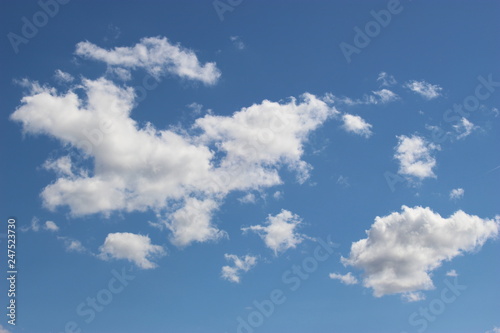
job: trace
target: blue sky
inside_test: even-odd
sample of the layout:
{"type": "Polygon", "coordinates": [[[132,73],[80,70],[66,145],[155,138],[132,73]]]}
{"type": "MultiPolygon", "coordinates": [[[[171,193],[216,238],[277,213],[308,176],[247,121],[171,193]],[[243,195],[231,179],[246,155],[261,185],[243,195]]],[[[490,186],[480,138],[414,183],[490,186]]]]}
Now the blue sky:
{"type": "MultiPolygon", "coordinates": [[[[2,313],[0,332],[54,333],[219,332],[454,332],[473,333],[500,332],[499,199],[500,51],[498,47],[499,3],[494,1],[334,1],[101,1],[39,1],[1,2],[2,49],[1,58],[2,142],[1,146],[2,260],[7,276],[7,218],[16,217],[16,326],[2,313]]],[[[1,304],[8,306],[6,279],[0,285],[1,304]]]]}

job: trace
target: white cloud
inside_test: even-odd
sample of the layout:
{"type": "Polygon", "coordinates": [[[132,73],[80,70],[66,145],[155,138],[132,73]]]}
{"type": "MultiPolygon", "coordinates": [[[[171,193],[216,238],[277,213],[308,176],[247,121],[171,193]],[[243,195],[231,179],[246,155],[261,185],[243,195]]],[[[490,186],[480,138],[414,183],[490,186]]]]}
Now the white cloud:
{"type": "Polygon", "coordinates": [[[411,302],[416,302],[421,301],[426,299],[425,295],[421,292],[404,292],[406,293],[402,293],[401,298],[405,301],[410,303],[411,302]]]}
{"type": "Polygon", "coordinates": [[[260,104],[256,104],[235,113],[230,117],[207,115],[196,120],[195,127],[203,130],[204,134],[200,138],[205,145],[215,144],[226,155],[221,164],[220,170],[215,175],[224,191],[235,189],[248,189],[281,184],[281,180],[275,170],[265,166],[284,165],[297,172],[299,181],[304,182],[308,177],[311,166],[300,159],[303,152],[303,144],[307,139],[308,134],[317,128],[330,117],[338,113],[338,111],[313,95],[307,93],[302,95],[302,102],[298,103],[294,97],[288,103],[282,104],[265,100],[260,104]],[[221,179],[229,177],[229,181],[221,179]]]}
{"type": "Polygon", "coordinates": [[[260,225],[256,225],[241,229],[245,232],[250,231],[256,232],[264,241],[267,247],[274,251],[275,255],[281,252],[283,252],[291,248],[294,248],[304,240],[304,236],[295,232],[295,230],[302,222],[299,216],[287,210],[282,210],[280,213],[274,216],[268,215],[265,226],[260,225]]]}
{"type": "Polygon", "coordinates": [[[132,74],[129,69],[124,68],[120,67],[108,67],[107,71],[106,72],[109,76],[117,78],[118,80],[125,81],[130,81],[132,78],[132,74]]]}
{"type": "Polygon", "coordinates": [[[59,228],[55,222],[51,221],[46,221],[44,227],[45,230],[47,230],[55,232],[59,230],[59,228]]]}
{"type": "Polygon", "coordinates": [[[64,72],[59,69],[58,68],[55,72],[54,76],[57,81],[63,83],[69,83],[73,81],[74,81],[74,77],[70,74],[66,72],[64,72]]]}
{"type": "MultiPolygon", "coordinates": [[[[40,231],[40,220],[38,217],[34,216],[33,217],[29,226],[25,226],[21,227],[21,231],[25,232],[28,231],[32,231],[36,232],[40,231]]],[[[45,230],[52,231],[57,231],[60,229],[59,228],[54,222],[50,221],[46,221],[43,225],[43,229],[45,230]]]]}
{"type": "Polygon", "coordinates": [[[166,226],[172,233],[171,242],[178,246],[186,246],[193,242],[205,242],[210,240],[215,241],[227,235],[226,233],[218,229],[212,225],[211,220],[212,214],[218,207],[218,203],[212,199],[201,200],[194,198],[189,198],[184,201],[184,205],[179,209],[170,215],[170,219],[166,226]]]}
{"type": "Polygon", "coordinates": [[[381,86],[390,86],[396,84],[397,82],[394,76],[390,75],[385,72],[380,72],[377,78],[377,81],[380,82],[381,86]]]}
{"type": "Polygon", "coordinates": [[[238,50],[242,50],[246,47],[240,36],[231,36],[230,39],[233,43],[234,47],[238,49],[238,50]]]}
{"type": "Polygon", "coordinates": [[[107,236],[103,245],[99,248],[100,252],[98,255],[99,258],[104,260],[115,259],[126,259],[143,269],[148,269],[155,268],[157,265],[149,260],[153,257],[157,257],[165,255],[165,250],[160,246],[151,244],[151,239],[147,236],[130,233],[110,233],[107,236]]]}
{"type": "Polygon", "coordinates": [[[493,329],[486,332],[487,333],[500,333],[500,327],[494,327],[493,329]]]}
{"type": "Polygon", "coordinates": [[[415,177],[421,180],[430,177],[435,178],[436,176],[432,170],[436,164],[436,160],[432,155],[433,150],[440,150],[440,146],[426,141],[423,137],[413,135],[410,137],[403,135],[398,137],[398,143],[394,157],[398,160],[400,164],[398,173],[407,176],[415,177]]]}
{"type": "Polygon", "coordinates": [[[373,94],[379,97],[382,104],[387,103],[395,101],[399,99],[399,96],[393,92],[387,89],[382,89],[378,91],[373,91],[373,94]]]}
{"type": "Polygon", "coordinates": [[[143,68],[156,78],[168,73],[176,75],[182,78],[193,80],[197,80],[210,85],[216,83],[221,74],[215,63],[211,62],[201,65],[197,57],[194,52],[179,45],[174,45],[169,42],[167,38],[153,37],[142,38],[139,43],[132,47],[117,47],[111,50],[107,50],[89,42],[81,42],[77,44],[75,53],[80,56],[86,58],[101,61],[112,67],[119,67],[131,69],[143,68]]]}
{"type": "Polygon", "coordinates": [[[326,94],[325,100],[332,103],[344,104],[348,106],[363,105],[371,105],[384,104],[388,103],[393,102],[399,99],[399,96],[393,92],[387,89],[382,89],[378,91],[372,91],[372,94],[366,95],[366,94],[360,99],[353,99],[349,97],[337,97],[330,93],[326,94]]]}
{"type": "Polygon", "coordinates": [[[465,192],[464,189],[460,188],[456,188],[451,190],[449,195],[450,199],[459,199],[463,197],[465,192]]]}
{"type": "Polygon", "coordinates": [[[30,225],[21,227],[20,230],[24,232],[28,231],[32,230],[30,231],[38,232],[40,229],[40,219],[35,216],[34,216],[31,221],[30,225]]]}
{"type": "Polygon", "coordinates": [[[229,254],[225,254],[225,259],[233,262],[233,266],[223,266],[222,268],[221,277],[231,282],[238,283],[241,281],[241,273],[246,272],[256,265],[257,259],[255,256],[246,255],[243,257],[238,257],[237,255],[229,254]]]}
{"type": "Polygon", "coordinates": [[[59,175],[62,176],[73,177],[74,175],[72,169],[72,165],[71,158],[68,156],[64,156],[59,158],[54,160],[54,159],[47,160],[43,165],[43,167],[47,170],[51,170],[55,172],[59,175]]]}
{"type": "MultiPolygon", "coordinates": [[[[295,172],[300,183],[308,179],[312,166],[302,160],[305,144],[311,131],[339,112],[317,97],[306,93],[299,100],[292,98],[282,104],[265,100],[227,116],[208,114],[195,120],[193,126],[185,128],[179,126],[161,130],[148,123],[141,126],[130,116],[136,100],[133,89],[124,85],[118,85],[104,78],[93,80],[83,78],[80,86],[60,92],[53,88],[26,81],[22,84],[31,90],[10,118],[22,124],[23,132],[30,134],[43,134],[58,140],[66,147],[73,148],[75,156],[85,158],[89,167],[77,169],[73,166],[69,155],[47,161],[43,166],[56,172],[57,178],[43,189],[41,196],[44,206],[51,210],[67,205],[73,217],[99,213],[107,216],[115,212],[128,212],[152,210],[160,214],[162,223],[172,232],[172,243],[182,246],[197,241],[201,242],[218,239],[225,234],[211,224],[212,213],[219,208],[227,194],[233,191],[251,191],[281,184],[280,169],[285,168],[295,172]]],[[[124,56],[122,52],[101,55],[106,59],[124,56]]]]}
{"type": "Polygon", "coordinates": [[[405,83],[404,87],[405,87],[418,94],[428,100],[430,100],[438,97],[441,96],[442,87],[438,85],[434,85],[424,81],[419,81],[413,80],[406,83],[405,83]]]}
{"type": "Polygon", "coordinates": [[[36,232],[39,231],[40,227],[39,219],[37,217],[33,217],[31,221],[31,225],[30,226],[27,230],[31,229],[31,230],[36,232]]]}
{"type": "Polygon", "coordinates": [[[368,123],[362,118],[360,116],[348,114],[344,114],[342,117],[343,123],[343,127],[346,131],[354,133],[358,135],[363,136],[366,138],[370,137],[373,134],[371,130],[372,125],[368,123]]]}
{"type": "Polygon", "coordinates": [[[82,244],[80,241],[73,239],[69,237],[58,236],[57,239],[61,240],[65,243],[64,244],[66,251],[71,252],[85,253],[87,250],[82,244]]]}
{"type": "Polygon", "coordinates": [[[284,195],[282,191],[277,191],[273,194],[273,198],[276,200],[279,200],[283,198],[284,195]]]}
{"type": "Polygon", "coordinates": [[[351,272],[347,272],[349,273],[343,275],[336,273],[330,273],[329,275],[330,279],[336,279],[343,283],[343,284],[350,285],[357,284],[358,282],[357,278],[353,276],[351,272]]]}
{"type": "Polygon", "coordinates": [[[456,271],[455,270],[451,270],[447,272],[446,275],[446,276],[453,277],[457,277],[458,275],[456,271]]]}
{"type": "Polygon", "coordinates": [[[199,115],[201,114],[203,109],[203,105],[200,104],[195,102],[189,103],[191,104],[186,105],[189,109],[194,115],[199,115]]]}
{"type": "Polygon", "coordinates": [[[466,119],[466,118],[462,117],[460,123],[453,125],[453,127],[457,133],[457,137],[456,137],[458,140],[463,139],[472,133],[477,128],[473,123],[466,119]]]}
{"type": "Polygon", "coordinates": [[[69,252],[73,251],[78,252],[86,252],[86,250],[84,246],[82,245],[80,241],[76,240],[69,240],[68,243],[64,243],[66,244],[66,248],[69,252]]]}
{"type": "Polygon", "coordinates": [[[254,203],[256,202],[256,198],[254,194],[252,193],[247,193],[246,195],[238,199],[239,202],[244,204],[247,203],[254,203]]]}
{"type": "Polygon", "coordinates": [[[373,289],[374,296],[379,297],[390,294],[411,292],[434,289],[430,274],[445,261],[450,261],[455,257],[465,253],[479,250],[487,239],[497,237],[500,226],[500,221],[484,219],[458,211],[448,218],[444,218],[429,208],[402,206],[402,213],[394,212],[384,217],[378,217],[367,232],[367,238],[352,243],[350,257],[341,259],[344,264],[364,270],[363,286],[373,289]]]}
{"type": "Polygon", "coordinates": [[[229,117],[209,115],[196,119],[195,127],[202,130],[201,136],[189,136],[184,129],[180,134],[170,130],[157,130],[150,123],[141,129],[130,116],[134,96],[131,88],[121,88],[102,78],[95,81],[84,80],[83,87],[88,97],[86,104],[71,90],[62,95],[50,89],[37,90],[30,96],[23,98],[23,105],[12,114],[11,119],[22,123],[24,132],[36,134],[46,134],[74,147],[94,160],[94,169],[86,173],[94,175],[72,177],[71,162],[67,157],[46,163],[47,167],[59,170],[63,176],[45,188],[41,195],[45,205],[51,209],[67,204],[74,215],[85,215],[99,212],[106,213],[116,210],[131,211],[165,207],[167,200],[181,200],[192,191],[223,195],[233,190],[248,190],[281,184],[276,168],[285,166],[298,172],[301,179],[307,178],[310,166],[301,159],[303,144],[307,139],[309,132],[317,128],[330,116],[338,112],[312,95],[306,94],[303,102],[297,104],[295,98],[285,105],[267,101],[245,108],[229,117]],[[219,150],[224,156],[217,162],[211,149],[219,150]]]}

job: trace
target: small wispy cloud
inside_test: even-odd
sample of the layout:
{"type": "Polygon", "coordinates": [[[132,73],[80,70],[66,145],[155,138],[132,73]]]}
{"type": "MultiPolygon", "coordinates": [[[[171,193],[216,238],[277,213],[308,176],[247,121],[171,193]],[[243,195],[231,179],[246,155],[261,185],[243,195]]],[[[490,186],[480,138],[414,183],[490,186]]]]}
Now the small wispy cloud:
{"type": "Polygon", "coordinates": [[[410,303],[411,302],[416,302],[420,301],[425,300],[426,297],[425,296],[422,292],[414,291],[415,292],[410,292],[402,293],[401,295],[401,299],[406,302],[410,303]]]}
{"type": "Polygon", "coordinates": [[[117,26],[113,24],[108,24],[108,25],[105,37],[102,39],[106,42],[115,40],[119,38],[121,34],[121,29],[117,26]]]}
{"type": "Polygon", "coordinates": [[[340,97],[334,95],[330,93],[327,93],[324,98],[326,102],[332,103],[343,104],[348,106],[365,105],[370,105],[385,104],[399,100],[400,98],[397,94],[390,90],[384,88],[384,89],[373,91],[369,94],[365,94],[360,98],[354,99],[346,96],[340,97]]]}
{"type": "Polygon", "coordinates": [[[350,186],[349,180],[348,177],[341,175],[340,175],[337,180],[337,184],[338,184],[346,188],[350,186]]]}
{"type": "Polygon", "coordinates": [[[256,202],[256,198],[254,194],[252,193],[247,193],[246,195],[238,199],[239,202],[245,204],[250,203],[254,203],[256,202]]]}
{"type": "Polygon", "coordinates": [[[388,86],[395,85],[397,82],[394,76],[390,75],[385,72],[380,72],[377,78],[377,82],[379,82],[381,86],[388,86]]]}
{"type": "Polygon", "coordinates": [[[478,127],[474,125],[474,124],[464,117],[463,116],[459,123],[458,123],[452,126],[455,130],[457,134],[456,139],[459,140],[463,139],[471,134],[474,130],[478,128],[478,127]]]}
{"type": "MultiPolygon", "coordinates": [[[[372,91],[373,94],[379,97],[381,103],[383,104],[395,101],[399,99],[399,96],[390,90],[386,89],[382,89],[378,91],[372,91]]],[[[373,103],[376,104],[378,103],[373,103]]]]}
{"type": "Polygon", "coordinates": [[[274,251],[275,255],[276,255],[289,249],[294,248],[304,240],[305,236],[296,232],[295,230],[302,222],[299,216],[283,209],[280,213],[274,216],[269,215],[266,221],[265,225],[256,225],[248,227],[242,229],[243,232],[252,231],[258,234],[264,241],[267,247],[274,251]]]}
{"type": "Polygon", "coordinates": [[[348,274],[341,275],[343,274],[334,273],[330,273],[329,275],[330,279],[333,279],[338,280],[342,283],[348,285],[358,284],[359,282],[356,277],[353,276],[351,272],[346,273],[348,274]]]}
{"type": "Polygon", "coordinates": [[[239,50],[242,50],[246,48],[246,46],[242,40],[240,36],[230,36],[230,39],[233,44],[234,47],[239,50]]]}
{"type": "Polygon", "coordinates": [[[62,240],[64,244],[66,252],[74,252],[83,253],[88,252],[86,248],[84,247],[80,241],[72,238],[63,236],[60,236],[56,239],[62,240]]]}
{"type": "Polygon", "coordinates": [[[360,116],[348,114],[344,114],[342,117],[343,123],[343,127],[346,131],[368,138],[373,134],[371,130],[372,125],[368,123],[362,118],[360,116]]]}
{"type": "Polygon", "coordinates": [[[451,277],[457,277],[458,275],[458,274],[455,270],[451,270],[447,272],[446,275],[446,276],[451,277]]]}
{"type": "Polygon", "coordinates": [[[425,81],[421,81],[411,80],[413,81],[409,81],[403,86],[418,94],[428,100],[434,99],[440,96],[441,96],[442,87],[438,85],[431,84],[425,81]]]}
{"type": "Polygon", "coordinates": [[[38,217],[34,216],[31,221],[31,222],[28,226],[24,226],[19,229],[23,232],[31,231],[33,232],[37,232],[41,230],[52,231],[50,232],[55,232],[59,230],[59,228],[55,222],[51,221],[46,221],[45,223],[41,224],[40,220],[38,217]]]}
{"type": "Polygon", "coordinates": [[[70,74],[59,69],[58,68],[55,72],[54,76],[55,80],[59,82],[60,83],[69,83],[73,81],[74,81],[74,77],[70,74]]]}
{"type": "Polygon", "coordinates": [[[460,188],[455,188],[457,189],[453,189],[450,191],[449,198],[452,200],[461,199],[464,195],[465,192],[464,189],[460,188]]]}
{"type": "Polygon", "coordinates": [[[232,261],[232,266],[223,266],[221,274],[222,278],[227,280],[231,282],[238,283],[241,281],[241,274],[248,271],[255,266],[257,261],[257,257],[249,255],[245,255],[244,257],[239,257],[233,254],[224,254],[225,260],[232,261]]]}
{"type": "Polygon", "coordinates": [[[46,221],[44,225],[44,229],[46,230],[55,232],[59,230],[59,228],[55,222],[51,221],[46,221]]]}
{"type": "Polygon", "coordinates": [[[31,221],[30,225],[21,227],[20,230],[23,232],[31,231],[38,232],[40,229],[40,221],[38,217],[34,216],[31,221]]]}
{"type": "Polygon", "coordinates": [[[139,68],[143,68],[151,75],[157,79],[167,74],[173,74],[185,79],[203,82],[208,85],[212,85],[216,83],[222,74],[214,62],[210,62],[203,64],[199,61],[195,53],[191,50],[170,42],[166,37],[150,37],[148,38],[142,38],[139,43],[132,47],[118,47],[107,50],[87,41],[78,43],[76,46],[75,54],[86,59],[91,59],[103,62],[112,67],[119,67],[128,70],[139,68]]]}

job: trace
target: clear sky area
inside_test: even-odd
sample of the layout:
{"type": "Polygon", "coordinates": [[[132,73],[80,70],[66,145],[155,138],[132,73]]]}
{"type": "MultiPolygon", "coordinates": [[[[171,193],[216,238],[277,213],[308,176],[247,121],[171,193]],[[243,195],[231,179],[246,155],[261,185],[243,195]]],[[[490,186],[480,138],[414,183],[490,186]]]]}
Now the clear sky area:
{"type": "Polygon", "coordinates": [[[407,0],[369,1],[252,1],[248,0],[162,1],[4,0],[0,2],[1,195],[0,234],[0,333],[500,333],[500,192],[500,1],[407,0]]]}

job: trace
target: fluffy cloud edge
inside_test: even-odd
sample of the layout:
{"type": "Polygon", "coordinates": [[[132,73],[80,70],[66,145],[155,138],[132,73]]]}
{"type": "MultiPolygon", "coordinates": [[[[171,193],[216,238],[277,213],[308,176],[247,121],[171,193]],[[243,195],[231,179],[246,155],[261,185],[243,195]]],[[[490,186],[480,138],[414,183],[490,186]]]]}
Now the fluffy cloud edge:
{"type": "Polygon", "coordinates": [[[460,210],[456,212],[447,219],[429,209],[418,206],[411,208],[403,205],[402,212],[395,212],[382,217],[376,217],[375,221],[367,232],[367,238],[352,243],[349,257],[340,259],[345,265],[354,267],[364,270],[363,286],[373,289],[374,296],[379,297],[391,294],[401,294],[409,300],[419,298],[414,294],[407,294],[434,288],[430,273],[439,267],[443,261],[450,261],[455,257],[468,252],[479,250],[488,239],[497,238],[500,226],[500,221],[498,216],[493,219],[483,219],[477,216],[467,214],[460,210]]]}
{"type": "Polygon", "coordinates": [[[404,87],[409,89],[413,92],[423,97],[424,99],[431,100],[441,96],[442,87],[438,86],[440,85],[431,84],[423,80],[422,81],[412,80],[405,83],[404,87]]]}
{"type": "Polygon", "coordinates": [[[138,267],[142,269],[150,269],[155,268],[158,266],[150,260],[166,255],[166,252],[162,246],[152,244],[151,240],[148,236],[130,233],[124,232],[126,233],[112,233],[108,234],[103,244],[99,249],[97,257],[103,260],[120,259],[125,259],[133,263],[138,267]]]}
{"type": "Polygon", "coordinates": [[[226,280],[230,282],[237,283],[241,282],[241,274],[247,272],[257,264],[257,257],[251,255],[239,256],[232,254],[225,254],[224,256],[226,260],[232,262],[232,266],[228,265],[222,267],[221,272],[221,277],[226,280]]]}
{"type": "Polygon", "coordinates": [[[353,276],[351,272],[349,272],[343,275],[338,273],[330,273],[328,278],[338,280],[342,283],[348,285],[352,285],[357,284],[359,283],[358,279],[354,276],[353,276]]]}
{"type": "Polygon", "coordinates": [[[296,214],[282,208],[281,212],[275,215],[268,215],[264,225],[256,225],[240,228],[244,233],[251,231],[257,233],[263,240],[266,246],[273,251],[275,255],[285,252],[286,250],[294,248],[304,240],[306,236],[296,232],[296,228],[302,223],[302,219],[296,214]]]}
{"type": "Polygon", "coordinates": [[[146,37],[141,39],[139,43],[132,47],[116,47],[110,50],[107,50],[87,41],[78,43],[76,46],[75,54],[84,58],[100,61],[105,63],[112,68],[133,69],[142,68],[157,79],[167,73],[173,74],[183,78],[202,82],[208,85],[212,85],[216,83],[221,75],[220,71],[214,62],[209,62],[202,65],[193,51],[178,44],[174,45],[165,37],[146,37]]]}
{"type": "Polygon", "coordinates": [[[342,117],[343,123],[342,127],[348,132],[352,133],[368,138],[374,133],[371,131],[372,125],[368,123],[361,117],[357,115],[348,114],[344,114],[342,117]]]}
{"type": "Polygon", "coordinates": [[[402,135],[397,137],[398,143],[395,149],[394,158],[399,161],[399,166],[398,173],[405,176],[420,180],[427,178],[435,178],[437,177],[433,170],[437,164],[436,159],[433,155],[434,151],[442,149],[439,145],[429,142],[424,138],[417,135],[408,136],[402,135]]]}

